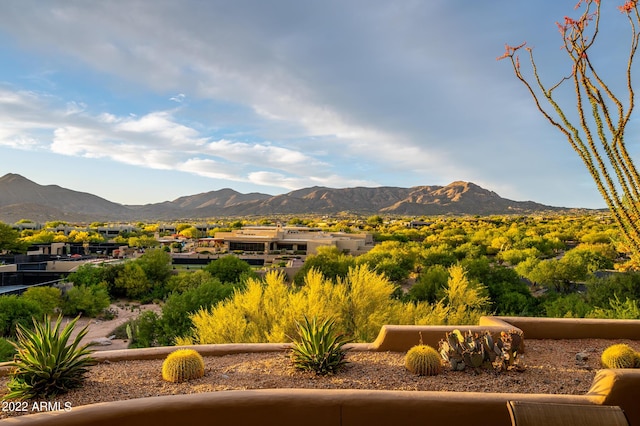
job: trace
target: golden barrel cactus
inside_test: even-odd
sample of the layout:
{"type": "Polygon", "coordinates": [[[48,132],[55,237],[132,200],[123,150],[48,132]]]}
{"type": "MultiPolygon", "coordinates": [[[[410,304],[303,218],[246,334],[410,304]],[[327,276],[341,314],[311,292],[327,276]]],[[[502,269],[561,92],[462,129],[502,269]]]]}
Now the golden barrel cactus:
{"type": "Polygon", "coordinates": [[[610,346],[604,350],[601,357],[601,361],[604,368],[618,369],[619,368],[634,368],[638,366],[638,354],[628,344],[615,344],[610,346]]]}
{"type": "Polygon", "coordinates": [[[405,357],[405,367],[411,372],[423,376],[432,376],[440,373],[442,365],[442,360],[439,353],[435,349],[427,345],[421,344],[413,347],[408,351],[405,357]]]}
{"type": "Polygon", "coordinates": [[[162,376],[164,380],[171,382],[182,382],[202,377],[204,374],[204,361],[201,355],[196,350],[190,349],[178,349],[167,356],[162,366],[162,376]]]}

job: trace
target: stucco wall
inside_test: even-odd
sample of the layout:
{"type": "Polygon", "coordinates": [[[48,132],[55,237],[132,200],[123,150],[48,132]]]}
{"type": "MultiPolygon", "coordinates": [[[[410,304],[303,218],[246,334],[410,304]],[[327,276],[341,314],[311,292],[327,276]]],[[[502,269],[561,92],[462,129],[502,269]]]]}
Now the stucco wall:
{"type": "MultiPolygon", "coordinates": [[[[640,393],[640,369],[599,370],[587,395],[561,395],[457,392],[428,392],[349,390],[283,389],[239,391],[228,391],[147,398],[77,407],[68,412],[44,413],[5,419],[2,424],[29,425],[97,425],[142,426],[199,424],[262,425],[320,425],[324,426],[377,425],[450,425],[485,424],[507,426],[511,424],[506,405],[509,400],[617,405],[623,408],[632,425],[640,425],[640,405],[637,398],[640,393]]],[[[425,343],[436,345],[445,332],[457,328],[461,330],[490,330],[493,334],[519,327],[526,338],[549,339],[592,337],[613,339],[624,338],[640,340],[640,321],[600,320],[574,320],[539,318],[501,317],[483,317],[478,326],[383,326],[376,340],[369,344],[353,344],[348,347],[352,350],[379,350],[404,352],[417,343],[421,334],[425,343]]],[[[287,349],[287,344],[231,344],[227,345],[203,345],[195,347],[205,356],[211,356],[242,352],[281,351],[287,349]]],[[[113,351],[105,351],[95,354],[99,359],[113,362],[129,359],[164,358],[175,347],[113,351]]]]}

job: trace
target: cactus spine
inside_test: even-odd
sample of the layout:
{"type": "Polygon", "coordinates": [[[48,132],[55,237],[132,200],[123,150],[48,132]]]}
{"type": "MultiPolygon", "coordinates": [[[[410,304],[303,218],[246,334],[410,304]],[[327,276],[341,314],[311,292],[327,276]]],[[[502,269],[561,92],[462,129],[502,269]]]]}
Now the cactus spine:
{"type": "Polygon", "coordinates": [[[427,345],[422,344],[412,347],[407,353],[405,359],[405,367],[411,372],[423,376],[432,376],[440,373],[442,363],[440,355],[435,349],[427,345]]]}
{"type": "Polygon", "coordinates": [[[178,349],[167,356],[162,366],[162,376],[164,380],[171,382],[181,382],[202,377],[204,374],[204,361],[201,355],[196,351],[192,349],[178,349]]]}
{"type": "Polygon", "coordinates": [[[628,344],[617,344],[607,347],[602,354],[601,361],[604,368],[635,368],[638,364],[638,355],[628,344]]]}

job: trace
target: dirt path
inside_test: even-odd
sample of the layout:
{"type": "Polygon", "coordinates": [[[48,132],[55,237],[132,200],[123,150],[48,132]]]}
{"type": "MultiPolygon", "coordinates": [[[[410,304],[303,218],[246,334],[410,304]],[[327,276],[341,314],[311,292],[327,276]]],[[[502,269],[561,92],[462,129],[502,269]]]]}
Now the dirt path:
{"type": "MultiPolygon", "coordinates": [[[[113,311],[117,312],[117,316],[111,320],[101,320],[93,318],[81,317],[78,322],[75,328],[75,336],[85,325],[89,324],[88,332],[81,342],[86,343],[93,341],[104,343],[93,347],[93,349],[98,351],[109,350],[126,349],[129,342],[125,339],[109,339],[110,335],[115,328],[124,323],[139,316],[143,311],[150,310],[160,313],[160,306],[152,304],[143,305],[126,306],[122,303],[117,303],[110,306],[113,311]]],[[[65,319],[64,324],[72,319],[65,319]]]]}

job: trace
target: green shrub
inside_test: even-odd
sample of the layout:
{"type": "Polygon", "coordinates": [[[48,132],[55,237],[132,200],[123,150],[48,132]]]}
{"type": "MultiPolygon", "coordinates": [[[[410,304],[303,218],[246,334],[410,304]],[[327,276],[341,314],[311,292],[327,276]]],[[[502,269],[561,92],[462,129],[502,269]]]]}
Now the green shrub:
{"type": "Polygon", "coordinates": [[[293,278],[296,286],[302,286],[309,271],[316,270],[321,272],[323,276],[335,282],[339,279],[343,279],[347,277],[349,270],[354,267],[356,263],[354,257],[343,253],[336,247],[318,247],[316,254],[308,256],[300,269],[293,278]]]}
{"type": "Polygon", "coordinates": [[[209,276],[209,280],[201,283],[194,288],[190,288],[181,293],[175,293],[169,296],[162,308],[162,335],[160,342],[165,345],[174,343],[176,337],[187,335],[193,326],[190,315],[203,308],[209,308],[215,305],[220,301],[228,298],[233,293],[233,287],[228,284],[221,284],[219,280],[209,276]]]}
{"type": "Polygon", "coordinates": [[[128,322],[127,337],[130,341],[129,344],[129,348],[140,348],[158,346],[160,337],[161,329],[160,319],[155,312],[147,310],[143,312],[135,319],[128,322]]]}
{"type": "Polygon", "coordinates": [[[202,377],[204,374],[204,361],[202,357],[196,350],[190,349],[178,349],[168,355],[162,365],[162,376],[165,381],[174,382],[182,382],[202,377]]]}
{"type": "Polygon", "coordinates": [[[247,278],[255,278],[256,275],[249,264],[235,256],[224,256],[209,263],[204,269],[206,271],[211,274],[212,277],[219,279],[221,283],[226,284],[239,285],[247,278]]]}
{"type": "Polygon", "coordinates": [[[74,286],[65,293],[62,311],[64,315],[74,316],[80,314],[84,314],[91,317],[95,317],[104,311],[110,304],[110,300],[106,285],[102,284],[89,287],[84,285],[74,286]]]}
{"type": "Polygon", "coordinates": [[[45,316],[43,322],[33,321],[33,332],[22,325],[18,325],[17,332],[16,354],[13,362],[9,364],[13,368],[8,385],[9,391],[2,399],[31,399],[37,397],[51,397],[82,385],[87,367],[96,363],[90,356],[92,343],[80,345],[80,342],[89,329],[85,326],[70,343],[69,341],[79,317],[72,320],[61,330],[62,316],[58,318],[52,327],[50,316],[45,316]]]}
{"type": "Polygon", "coordinates": [[[431,303],[436,303],[446,285],[449,277],[449,273],[445,267],[441,265],[434,265],[426,268],[419,276],[415,284],[410,288],[408,293],[411,300],[420,301],[425,301],[431,303]]]}
{"type": "Polygon", "coordinates": [[[293,341],[293,347],[291,357],[294,366],[298,369],[313,371],[317,374],[324,375],[335,372],[346,363],[345,358],[346,354],[342,346],[350,340],[339,334],[335,330],[335,326],[333,320],[327,319],[319,325],[315,316],[310,320],[305,317],[304,323],[296,322],[299,337],[293,341]]]}
{"type": "Polygon", "coordinates": [[[62,305],[62,297],[60,289],[53,287],[47,287],[44,286],[40,287],[32,287],[26,290],[21,296],[23,299],[32,301],[38,304],[43,314],[47,314],[50,315],[55,313],[62,305]]]}
{"type": "Polygon", "coordinates": [[[550,295],[543,298],[542,304],[541,306],[547,317],[558,318],[583,318],[593,310],[593,306],[586,302],[583,294],[573,293],[565,295],[560,295],[556,293],[550,293],[550,295]]]}
{"type": "Polygon", "coordinates": [[[615,294],[614,298],[609,300],[610,308],[596,308],[587,314],[586,317],[593,318],[616,319],[640,319],[640,308],[637,301],[627,298],[623,303],[615,294]]]}
{"type": "Polygon", "coordinates": [[[115,280],[115,286],[118,290],[123,291],[127,298],[137,300],[152,297],[151,295],[153,288],[153,282],[147,278],[145,271],[140,264],[133,262],[125,263],[124,268],[115,280]]]}
{"type": "Polygon", "coordinates": [[[11,341],[0,337],[0,362],[4,362],[12,360],[16,350],[14,346],[11,341]]]}
{"type": "Polygon", "coordinates": [[[39,317],[43,314],[40,306],[34,301],[25,299],[21,297],[13,295],[7,296],[0,296],[0,336],[5,337],[15,337],[16,333],[16,326],[20,324],[25,325],[31,324],[33,317],[39,317]]]}

